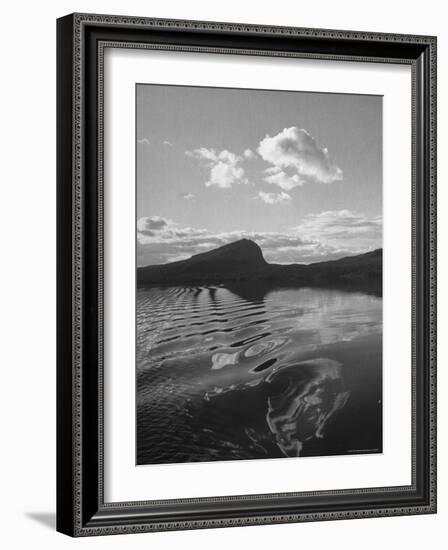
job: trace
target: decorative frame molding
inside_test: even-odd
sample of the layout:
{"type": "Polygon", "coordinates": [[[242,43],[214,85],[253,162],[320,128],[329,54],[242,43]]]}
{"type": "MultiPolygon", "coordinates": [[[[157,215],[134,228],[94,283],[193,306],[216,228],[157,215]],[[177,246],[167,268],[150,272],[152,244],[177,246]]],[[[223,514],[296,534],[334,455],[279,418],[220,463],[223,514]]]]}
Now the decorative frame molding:
{"type": "Polygon", "coordinates": [[[346,31],[84,14],[74,14],[58,20],[58,424],[58,499],[57,530],[73,536],[84,536],[182,529],[188,529],[432,513],[436,512],[436,37],[346,31]],[[102,434],[103,348],[103,58],[105,47],[136,48],[206,52],[408,64],[412,66],[412,188],[413,310],[412,393],[412,482],[411,486],[349,490],[136,502],[104,503],[102,434]]]}

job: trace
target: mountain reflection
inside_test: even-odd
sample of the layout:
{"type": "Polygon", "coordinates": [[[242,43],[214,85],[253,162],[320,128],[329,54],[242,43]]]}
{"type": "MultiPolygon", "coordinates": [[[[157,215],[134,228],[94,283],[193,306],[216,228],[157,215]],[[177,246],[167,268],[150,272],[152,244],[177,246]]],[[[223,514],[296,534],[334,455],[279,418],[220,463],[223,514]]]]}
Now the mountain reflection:
{"type": "Polygon", "coordinates": [[[372,292],[349,292],[345,289],[299,288],[280,288],[267,284],[246,284],[159,288],[142,288],[137,291],[137,463],[141,464],[345,454],[351,452],[381,452],[381,400],[382,300],[372,292]]]}

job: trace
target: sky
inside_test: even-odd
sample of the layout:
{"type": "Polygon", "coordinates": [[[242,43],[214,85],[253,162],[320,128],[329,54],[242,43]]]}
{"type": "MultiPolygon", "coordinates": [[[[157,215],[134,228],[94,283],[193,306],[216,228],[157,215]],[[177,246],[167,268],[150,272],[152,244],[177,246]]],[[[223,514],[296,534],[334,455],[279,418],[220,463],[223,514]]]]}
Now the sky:
{"type": "Polygon", "coordinates": [[[382,246],[382,96],[176,86],[138,84],[136,88],[137,265],[161,264],[187,258],[244,237],[254,240],[262,249],[265,259],[273,263],[309,263],[329,260],[365,252],[382,246]]]}

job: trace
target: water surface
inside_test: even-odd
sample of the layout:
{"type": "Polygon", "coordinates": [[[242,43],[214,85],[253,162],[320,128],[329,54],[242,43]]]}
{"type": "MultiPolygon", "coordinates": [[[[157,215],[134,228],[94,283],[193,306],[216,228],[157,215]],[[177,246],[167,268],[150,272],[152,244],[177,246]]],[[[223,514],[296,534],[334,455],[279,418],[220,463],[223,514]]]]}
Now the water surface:
{"type": "Polygon", "coordinates": [[[239,284],[228,288],[216,286],[145,288],[137,289],[137,464],[330,455],[366,452],[382,452],[382,298],[364,293],[314,288],[268,289],[255,285],[239,284]]]}

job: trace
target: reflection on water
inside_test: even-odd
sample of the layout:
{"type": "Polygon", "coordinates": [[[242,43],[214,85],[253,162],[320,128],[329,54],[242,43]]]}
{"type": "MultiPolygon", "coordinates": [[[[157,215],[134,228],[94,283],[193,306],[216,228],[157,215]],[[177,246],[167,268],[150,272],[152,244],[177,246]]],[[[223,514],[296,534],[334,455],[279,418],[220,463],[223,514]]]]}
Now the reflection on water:
{"type": "Polygon", "coordinates": [[[142,288],[137,291],[137,464],[328,455],[362,452],[381,452],[382,299],[378,297],[360,293],[314,288],[303,288],[271,290],[244,285],[228,288],[216,286],[156,288],[142,288]]]}

